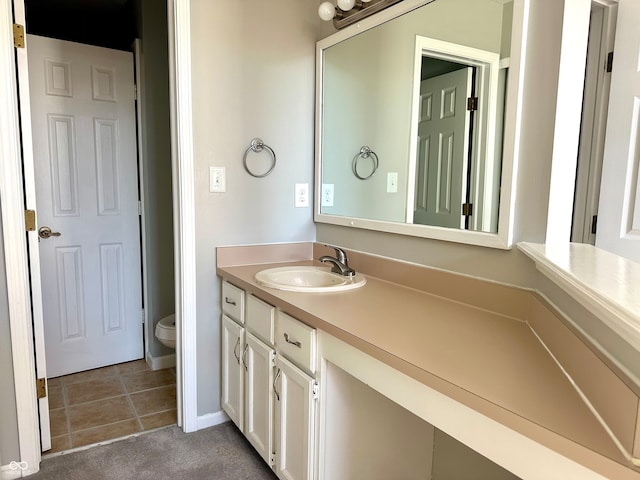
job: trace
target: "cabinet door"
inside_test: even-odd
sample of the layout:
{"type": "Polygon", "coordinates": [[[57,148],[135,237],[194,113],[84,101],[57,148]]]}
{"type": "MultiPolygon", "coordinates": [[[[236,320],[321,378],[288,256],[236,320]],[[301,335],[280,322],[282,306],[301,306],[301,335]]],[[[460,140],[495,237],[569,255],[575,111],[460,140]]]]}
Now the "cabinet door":
{"type": "Polygon", "coordinates": [[[244,382],[244,370],[241,364],[241,358],[244,347],[244,329],[224,314],[222,320],[222,338],[221,342],[222,352],[221,405],[224,410],[241,431],[243,430],[244,382]]]}
{"type": "Polygon", "coordinates": [[[246,338],[246,351],[243,357],[243,361],[246,366],[245,379],[245,409],[244,434],[258,452],[267,463],[271,464],[271,454],[273,450],[273,396],[272,387],[274,375],[274,368],[275,350],[247,331],[246,338]]]}
{"type": "Polygon", "coordinates": [[[283,357],[279,356],[276,359],[276,378],[274,384],[275,406],[275,463],[276,473],[281,480],[309,480],[313,479],[315,436],[315,380],[310,377],[283,357]]]}

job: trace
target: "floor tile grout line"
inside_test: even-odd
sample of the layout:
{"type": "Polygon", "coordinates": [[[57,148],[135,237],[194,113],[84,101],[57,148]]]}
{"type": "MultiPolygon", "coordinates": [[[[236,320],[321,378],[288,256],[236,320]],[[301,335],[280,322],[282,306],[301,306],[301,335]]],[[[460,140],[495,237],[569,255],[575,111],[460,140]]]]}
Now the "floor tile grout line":
{"type": "MultiPolygon", "coordinates": [[[[119,366],[125,364],[117,364],[112,366],[102,367],[95,370],[102,370],[98,376],[93,375],[81,381],[69,382],[64,379],[74,374],[60,377],[60,385],[63,396],[63,405],[66,421],[67,433],[63,435],[58,435],[54,438],[65,436],[68,438],[69,449],[75,448],[73,444],[73,434],[106,427],[122,422],[135,419],[140,429],[140,433],[146,431],[142,422],[142,418],[149,417],[174,410],[175,408],[164,409],[156,412],[151,412],[144,415],[139,415],[130,395],[148,392],[161,389],[168,387],[176,387],[177,373],[168,368],[174,380],[171,384],[154,386],[133,392],[129,392],[124,381],[124,376],[154,372],[148,366],[122,374],[120,370],[119,366]],[[71,409],[76,406],[85,405],[101,401],[119,397],[124,396],[133,414],[133,417],[119,420],[115,422],[94,426],[89,428],[72,430],[71,423],[71,409]],[[124,393],[120,395],[116,395],[86,402],[71,405],[67,387],[71,385],[76,385],[86,383],[97,380],[103,380],[115,378],[116,376],[119,380],[119,384],[123,387],[124,393]]],[[[49,408],[50,413],[53,409],[49,408]]]]}
{"type": "Polygon", "coordinates": [[[69,447],[72,448],[73,446],[73,439],[71,429],[71,423],[70,412],[68,407],[69,401],[66,389],[66,384],[62,379],[61,383],[61,387],[63,399],[64,411],[65,415],[69,447]]]}
{"type": "Polygon", "coordinates": [[[120,372],[119,369],[117,369],[120,381],[124,390],[126,395],[126,399],[132,411],[140,429],[140,431],[144,431],[144,428],[137,411],[128,391],[128,390],[120,372]]]}
{"type": "Polygon", "coordinates": [[[171,384],[155,386],[141,390],[130,392],[126,389],[126,385],[123,385],[124,391],[116,395],[108,396],[90,400],[85,402],[81,402],[68,405],[71,408],[79,406],[86,405],[123,396],[127,395],[131,395],[148,392],[154,390],[168,387],[175,386],[175,383],[171,383],[171,384]]]}

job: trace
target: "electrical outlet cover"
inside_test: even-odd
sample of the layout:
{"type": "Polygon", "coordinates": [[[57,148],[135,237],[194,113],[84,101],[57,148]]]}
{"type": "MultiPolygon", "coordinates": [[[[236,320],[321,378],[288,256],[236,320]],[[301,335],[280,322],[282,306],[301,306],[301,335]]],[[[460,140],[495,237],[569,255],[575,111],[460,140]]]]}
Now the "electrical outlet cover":
{"type": "Polygon", "coordinates": [[[294,204],[296,208],[305,207],[309,207],[309,184],[305,183],[301,183],[299,184],[295,184],[295,199],[294,204]]]}
{"type": "Polygon", "coordinates": [[[334,207],[334,184],[322,184],[321,206],[326,207],[334,207]]]}

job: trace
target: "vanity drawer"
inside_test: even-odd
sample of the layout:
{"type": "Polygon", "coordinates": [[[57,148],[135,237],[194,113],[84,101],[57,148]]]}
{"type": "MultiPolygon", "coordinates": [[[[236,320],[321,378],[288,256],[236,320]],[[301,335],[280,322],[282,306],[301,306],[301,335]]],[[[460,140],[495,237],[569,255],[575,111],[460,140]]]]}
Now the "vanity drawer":
{"type": "Polygon", "coordinates": [[[221,296],[222,309],[228,316],[241,323],[244,323],[244,304],[245,292],[224,280],[222,286],[222,298],[221,296]]]}
{"type": "Polygon", "coordinates": [[[247,295],[246,308],[245,324],[253,333],[264,341],[272,345],[274,344],[275,314],[275,307],[274,307],[252,295],[247,295]]]}
{"type": "Polygon", "coordinates": [[[279,312],[276,324],[276,347],[279,352],[301,368],[313,374],[316,372],[316,330],[306,325],[283,312],[279,312]]]}

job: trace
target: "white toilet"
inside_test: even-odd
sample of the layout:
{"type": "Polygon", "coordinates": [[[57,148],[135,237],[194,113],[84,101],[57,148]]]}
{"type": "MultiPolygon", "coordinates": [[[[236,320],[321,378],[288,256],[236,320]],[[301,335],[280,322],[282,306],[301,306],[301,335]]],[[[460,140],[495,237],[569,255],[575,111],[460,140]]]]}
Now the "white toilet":
{"type": "Polygon", "coordinates": [[[175,315],[171,314],[161,319],[157,324],[155,330],[155,335],[158,340],[164,345],[170,348],[175,348],[176,340],[175,315]]]}

